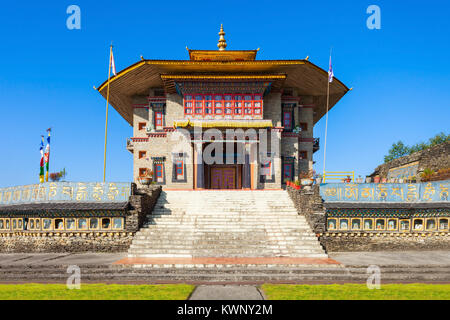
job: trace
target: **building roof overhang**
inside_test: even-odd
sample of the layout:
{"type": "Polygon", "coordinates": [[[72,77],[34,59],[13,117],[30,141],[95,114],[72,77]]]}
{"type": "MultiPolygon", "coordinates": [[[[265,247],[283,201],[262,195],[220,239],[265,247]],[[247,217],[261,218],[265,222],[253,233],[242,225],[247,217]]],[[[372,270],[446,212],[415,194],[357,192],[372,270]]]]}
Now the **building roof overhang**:
{"type": "MultiPolygon", "coordinates": [[[[326,103],[328,72],[306,60],[263,60],[241,61],[203,61],[181,60],[142,60],[121,71],[101,84],[97,89],[106,100],[108,84],[110,88],[109,99],[111,104],[131,126],[133,122],[133,96],[147,96],[150,88],[157,88],[166,87],[165,83],[171,76],[196,77],[234,77],[247,76],[272,77],[276,75],[284,75],[283,86],[296,89],[299,95],[306,95],[315,96],[314,107],[314,124],[326,113],[326,103]]],[[[342,82],[335,78],[330,85],[330,97],[329,110],[350,90],[342,82]]]]}
{"type": "Polygon", "coordinates": [[[187,49],[189,53],[190,60],[193,61],[254,61],[259,50],[260,49],[254,50],[225,50],[221,51],[215,50],[195,50],[187,49]]]}

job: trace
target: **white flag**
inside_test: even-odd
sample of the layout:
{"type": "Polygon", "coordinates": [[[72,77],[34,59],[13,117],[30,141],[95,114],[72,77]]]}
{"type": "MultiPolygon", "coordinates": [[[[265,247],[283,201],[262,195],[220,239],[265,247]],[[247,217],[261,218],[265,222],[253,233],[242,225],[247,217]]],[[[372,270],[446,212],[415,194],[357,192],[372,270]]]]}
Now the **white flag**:
{"type": "Polygon", "coordinates": [[[110,67],[112,68],[112,72],[115,77],[116,75],[116,71],[115,62],[114,60],[112,48],[111,47],[110,58],[110,67]]]}

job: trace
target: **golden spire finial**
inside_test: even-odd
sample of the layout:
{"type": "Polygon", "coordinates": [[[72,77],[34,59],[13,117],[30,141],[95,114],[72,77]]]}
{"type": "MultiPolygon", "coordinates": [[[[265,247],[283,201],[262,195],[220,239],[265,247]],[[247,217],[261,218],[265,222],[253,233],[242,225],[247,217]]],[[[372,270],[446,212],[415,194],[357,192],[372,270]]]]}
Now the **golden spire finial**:
{"type": "Polygon", "coordinates": [[[223,24],[221,24],[220,32],[218,33],[220,37],[219,36],[219,41],[217,45],[219,49],[219,51],[223,51],[225,50],[227,46],[226,41],[224,37],[225,33],[223,30],[223,24]]]}

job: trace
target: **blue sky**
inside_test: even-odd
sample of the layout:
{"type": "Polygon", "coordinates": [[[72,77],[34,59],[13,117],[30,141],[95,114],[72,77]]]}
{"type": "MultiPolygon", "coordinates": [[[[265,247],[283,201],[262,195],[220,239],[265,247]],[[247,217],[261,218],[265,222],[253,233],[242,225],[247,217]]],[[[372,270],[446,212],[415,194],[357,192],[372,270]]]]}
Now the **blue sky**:
{"type": "MultiPolygon", "coordinates": [[[[149,59],[187,59],[186,46],[195,49],[216,49],[220,23],[224,24],[229,49],[260,49],[258,59],[302,59],[309,55],[310,61],[326,69],[330,47],[333,46],[333,66],[336,77],[354,89],[345,96],[329,114],[327,157],[327,170],[353,170],[362,175],[369,174],[382,160],[392,143],[399,140],[412,144],[426,139],[441,131],[449,132],[450,104],[450,41],[449,1],[443,1],[382,1],[233,1],[128,1],[119,3],[112,1],[78,1],[70,2],[60,1],[4,3],[0,12],[0,128],[3,144],[0,160],[0,187],[38,182],[40,136],[49,127],[53,127],[51,162],[51,172],[65,168],[71,181],[102,181],[105,101],[92,87],[103,82],[107,76],[109,43],[113,40],[117,70],[122,69],[139,60],[140,54],[149,59]],[[81,30],[67,30],[66,25],[66,9],[71,3],[81,7],[81,30]],[[381,9],[381,30],[369,30],[366,26],[366,7],[376,3],[381,9]]],[[[107,181],[132,181],[132,156],[125,148],[125,140],[132,135],[132,128],[111,107],[109,127],[107,181]]],[[[315,126],[315,136],[322,139],[321,149],[315,155],[316,169],[322,171],[325,117],[315,126]]]]}

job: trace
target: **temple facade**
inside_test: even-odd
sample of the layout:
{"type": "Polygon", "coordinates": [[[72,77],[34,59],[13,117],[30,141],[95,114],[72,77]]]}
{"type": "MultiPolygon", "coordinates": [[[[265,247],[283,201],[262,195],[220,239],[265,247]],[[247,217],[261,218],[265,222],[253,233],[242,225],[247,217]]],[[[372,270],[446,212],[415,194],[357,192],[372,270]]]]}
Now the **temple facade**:
{"type": "MultiPolygon", "coordinates": [[[[217,50],[188,50],[190,60],[147,60],[143,58],[103,83],[97,90],[106,98],[109,85],[109,102],[133,128],[133,136],[127,140],[127,148],[133,155],[133,179],[138,185],[144,176],[152,175],[154,183],[173,189],[281,189],[287,180],[295,180],[299,173],[311,170],[313,166],[313,155],[319,148],[319,140],[314,137],[314,125],[326,114],[327,86],[328,77],[327,72],[305,59],[295,60],[256,60],[258,50],[227,50],[222,26],[217,50]]],[[[330,83],[329,110],[350,90],[338,79],[330,83]]]]}

